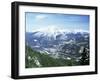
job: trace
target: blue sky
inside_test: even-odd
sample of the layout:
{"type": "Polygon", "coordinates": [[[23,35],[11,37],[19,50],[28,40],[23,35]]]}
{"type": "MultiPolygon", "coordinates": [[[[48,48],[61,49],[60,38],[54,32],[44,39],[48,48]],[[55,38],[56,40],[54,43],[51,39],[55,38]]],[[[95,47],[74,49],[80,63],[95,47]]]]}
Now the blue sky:
{"type": "Polygon", "coordinates": [[[36,13],[32,12],[26,12],[25,14],[26,18],[25,16],[26,22],[26,32],[31,32],[35,29],[43,28],[47,27],[56,26],[54,27],[59,27],[65,29],[71,30],[71,31],[75,29],[79,29],[89,31],[89,16],[87,15],[81,15],[67,14],[57,14],[53,13],[55,14],[51,13],[53,14],[47,13],[38,13],[34,12],[36,13]]]}

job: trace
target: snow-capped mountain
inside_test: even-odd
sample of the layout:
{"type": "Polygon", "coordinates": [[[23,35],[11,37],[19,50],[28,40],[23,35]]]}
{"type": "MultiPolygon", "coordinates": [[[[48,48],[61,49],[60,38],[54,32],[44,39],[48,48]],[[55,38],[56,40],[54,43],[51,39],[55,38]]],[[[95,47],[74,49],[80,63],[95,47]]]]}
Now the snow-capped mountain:
{"type": "Polygon", "coordinates": [[[58,27],[52,26],[50,27],[48,27],[40,29],[33,30],[34,35],[33,36],[41,37],[46,36],[47,37],[51,37],[55,39],[56,41],[56,37],[60,35],[63,35],[61,36],[65,37],[65,35],[71,33],[75,34],[79,33],[83,34],[84,33],[88,33],[88,31],[79,29],[75,30],[77,29],[73,30],[70,30],[58,27]]]}
{"type": "Polygon", "coordinates": [[[82,47],[89,49],[89,32],[85,30],[75,30],[73,31],[57,27],[51,26],[53,27],[48,27],[43,29],[43,28],[41,29],[33,30],[33,32],[26,32],[26,44],[30,46],[33,49],[42,53],[44,53],[44,52],[51,55],[51,56],[53,55],[55,57],[61,57],[63,58],[70,57],[74,56],[72,57],[78,57],[80,56],[80,52],[78,51],[80,51],[82,47]]]}

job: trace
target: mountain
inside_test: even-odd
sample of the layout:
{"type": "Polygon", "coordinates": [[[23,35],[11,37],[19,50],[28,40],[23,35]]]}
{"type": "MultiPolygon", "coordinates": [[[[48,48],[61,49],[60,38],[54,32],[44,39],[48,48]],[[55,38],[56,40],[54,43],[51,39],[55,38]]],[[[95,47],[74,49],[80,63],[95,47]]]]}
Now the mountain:
{"type": "Polygon", "coordinates": [[[78,30],[80,29],[74,30],[70,30],[57,27],[53,26],[49,27],[40,29],[33,30],[33,34],[35,34],[33,36],[39,37],[43,37],[52,38],[56,40],[56,38],[60,36],[65,37],[66,37],[66,34],[81,34],[79,33],[84,34],[89,32],[85,30],[80,30],[82,29],[78,30]]]}
{"type": "Polygon", "coordinates": [[[81,55],[81,50],[82,52],[83,48],[86,48],[89,52],[89,32],[85,30],[77,30],[71,31],[61,28],[63,29],[55,27],[51,27],[49,28],[39,29],[35,30],[32,32],[26,32],[25,38],[26,42],[26,45],[30,46],[32,49],[40,53],[45,53],[54,58],[72,59],[74,59],[78,60],[79,57],[80,59],[81,55]]]}

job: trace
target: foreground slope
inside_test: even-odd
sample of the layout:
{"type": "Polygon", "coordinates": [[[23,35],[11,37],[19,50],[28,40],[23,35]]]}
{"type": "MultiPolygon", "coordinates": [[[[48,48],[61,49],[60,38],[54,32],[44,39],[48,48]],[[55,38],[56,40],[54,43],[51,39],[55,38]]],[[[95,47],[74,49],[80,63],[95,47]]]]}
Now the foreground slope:
{"type": "Polygon", "coordinates": [[[73,59],[66,59],[58,58],[54,58],[45,53],[41,53],[33,50],[31,47],[27,46],[26,47],[26,53],[25,64],[26,62],[25,66],[26,68],[30,68],[41,67],[50,67],[63,66],[71,66],[78,65],[78,63],[73,59]]]}

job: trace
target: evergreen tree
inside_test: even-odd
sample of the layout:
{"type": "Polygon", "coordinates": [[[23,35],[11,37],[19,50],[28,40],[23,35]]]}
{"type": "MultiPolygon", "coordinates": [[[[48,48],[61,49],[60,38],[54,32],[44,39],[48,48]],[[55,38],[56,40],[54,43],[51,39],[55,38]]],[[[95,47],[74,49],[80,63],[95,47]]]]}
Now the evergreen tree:
{"type": "Polygon", "coordinates": [[[89,65],[89,54],[86,48],[84,48],[82,54],[81,52],[81,57],[80,61],[79,61],[81,65],[89,65]]]}

